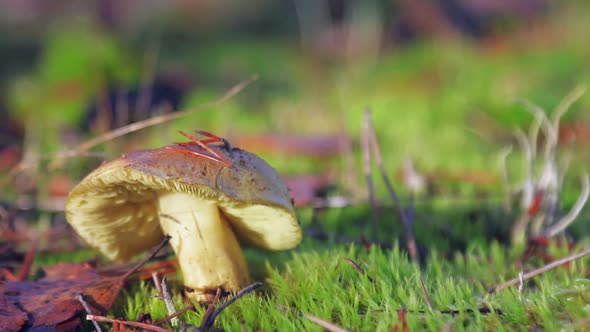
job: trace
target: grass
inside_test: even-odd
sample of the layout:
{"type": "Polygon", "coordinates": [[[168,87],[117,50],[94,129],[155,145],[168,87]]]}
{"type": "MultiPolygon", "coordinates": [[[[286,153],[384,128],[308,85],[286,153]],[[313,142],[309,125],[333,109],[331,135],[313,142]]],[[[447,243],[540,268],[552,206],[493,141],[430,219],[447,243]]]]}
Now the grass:
{"type": "MultiPolygon", "coordinates": [[[[454,331],[509,330],[554,330],[560,328],[571,328],[588,316],[587,302],[590,296],[590,285],[585,275],[588,265],[585,261],[574,262],[570,267],[557,268],[527,282],[523,291],[519,292],[517,286],[488,295],[487,291],[496,284],[519,275],[512,263],[520,253],[518,249],[509,249],[496,243],[469,248],[464,254],[458,253],[449,260],[433,251],[422,268],[417,268],[401,250],[368,249],[352,245],[323,245],[307,239],[304,244],[292,254],[282,255],[280,268],[269,263],[266,267],[266,285],[262,291],[247,295],[226,309],[218,318],[216,326],[228,331],[239,330],[246,325],[248,330],[319,331],[324,330],[304,316],[313,315],[355,331],[389,331],[401,323],[398,319],[398,310],[405,307],[410,331],[439,331],[448,326],[454,331]],[[367,276],[361,274],[345,261],[345,257],[354,260],[366,271],[367,276]],[[433,310],[429,309],[420,285],[420,278],[424,281],[426,292],[431,299],[433,310]],[[480,308],[492,308],[496,313],[479,313],[480,308]],[[458,311],[452,315],[444,311],[458,311]]],[[[133,320],[148,312],[155,321],[168,315],[163,301],[154,297],[156,290],[149,282],[142,282],[125,291],[114,309],[115,315],[133,320]]],[[[181,316],[184,321],[199,326],[205,308],[198,308],[196,313],[188,313],[181,316]]],[[[178,308],[186,306],[176,292],[175,300],[178,308]]],[[[565,255],[563,250],[553,248],[556,254],[565,255]]]]}

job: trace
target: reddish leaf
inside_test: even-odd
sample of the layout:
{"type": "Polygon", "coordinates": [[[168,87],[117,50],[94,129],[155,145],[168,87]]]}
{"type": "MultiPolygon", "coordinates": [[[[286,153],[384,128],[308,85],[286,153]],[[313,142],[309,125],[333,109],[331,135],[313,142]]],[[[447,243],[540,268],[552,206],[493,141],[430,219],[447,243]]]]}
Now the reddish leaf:
{"type": "MultiPolygon", "coordinates": [[[[0,283],[0,303],[7,302],[7,306],[0,304],[0,308],[9,308],[14,307],[22,309],[21,313],[25,316],[26,328],[49,328],[53,330],[60,330],[70,326],[77,326],[72,320],[76,320],[79,313],[83,312],[84,308],[76,298],[76,294],[83,294],[90,305],[96,312],[104,313],[110,308],[117,297],[125,280],[121,277],[105,277],[99,274],[91,266],[69,263],[61,263],[46,269],[47,276],[37,281],[8,281],[0,283]]],[[[0,310],[0,320],[4,325],[0,325],[2,331],[19,330],[7,328],[17,326],[23,316],[11,311],[0,310]]]]}
{"type": "Polygon", "coordinates": [[[24,325],[27,321],[27,314],[12,303],[6,300],[6,298],[0,292],[0,331],[17,331],[21,330],[24,325]]]}

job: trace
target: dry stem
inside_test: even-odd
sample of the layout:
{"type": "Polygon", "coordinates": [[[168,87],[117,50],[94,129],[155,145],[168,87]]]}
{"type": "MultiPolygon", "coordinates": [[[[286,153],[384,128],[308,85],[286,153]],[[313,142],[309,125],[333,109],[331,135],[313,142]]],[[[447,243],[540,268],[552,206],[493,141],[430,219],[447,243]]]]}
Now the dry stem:
{"type": "Polygon", "coordinates": [[[590,246],[578,253],[569,256],[559,260],[555,261],[540,268],[534,270],[495,286],[487,292],[489,294],[493,294],[499,291],[522,282],[522,281],[530,279],[538,275],[560,266],[563,265],[590,254],[590,246]]]}

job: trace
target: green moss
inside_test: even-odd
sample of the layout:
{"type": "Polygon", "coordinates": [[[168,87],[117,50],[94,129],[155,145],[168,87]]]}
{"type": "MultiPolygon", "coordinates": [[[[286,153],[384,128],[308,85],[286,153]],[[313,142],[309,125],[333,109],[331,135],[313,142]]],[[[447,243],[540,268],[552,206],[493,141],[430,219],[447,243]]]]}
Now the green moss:
{"type": "MultiPolygon", "coordinates": [[[[245,326],[252,330],[299,330],[322,331],[319,327],[303,317],[310,314],[357,331],[389,331],[398,323],[397,310],[406,307],[409,330],[426,330],[437,331],[450,324],[457,330],[475,331],[492,329],[525,330],[532,328],[552,329],[570,324],[587,316],[587,311],[584,307],[590,294],[590,288],[583,274],[588,265],[583,261],[576,262],[575,267],[552,270],[528,282],[521,294],[516,286],[488,296],[486,292],[491,286],[518,275],[518,271],[510,266],[517,252],[497,245],[472,249],[450,261],[442,259],[435,251],[420,270],[408,260],[407,255],[395,249],[386,251],[376,248],[368,250],[359,247],[330,244],[318,245],[307,241],[299,249],[285,257],[281,268],[268,263],[264,290],[244,297],[229,307],[217,320],[216,326],[225,330],[235,330],[245,326]],[[362,275],[350,266],[343,258],[350,258],[357,262],[375,282],[362,275]],[[420,288],[419,277],[423,280],[433,306],[431,311],[420,288]],[[485,306],[498,312],[482,313],[477,310],[485,306]],[[456,309],[456,314],[444,313],[456,309]]],[[[155,290],[148,281],[132,287],[119,300],[113,315],[136,319],[141,313],[150,313],[155,320],[167,315],[162,300],[154,298],[155,290]]],[[[199,307],[197,312],[183,317],[184,321],[199,325],[204,309],[199,307]]],[[[177,308],[185,307],[180,297],[176,295],[177,308]]]]}

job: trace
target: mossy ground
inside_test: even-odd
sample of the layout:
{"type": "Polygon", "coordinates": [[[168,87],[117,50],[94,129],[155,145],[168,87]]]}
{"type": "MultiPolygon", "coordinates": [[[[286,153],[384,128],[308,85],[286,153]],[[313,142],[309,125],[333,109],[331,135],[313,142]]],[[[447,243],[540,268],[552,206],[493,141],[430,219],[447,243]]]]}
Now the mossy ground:
{"type": "MultiPolygon", "coordinates": [[[[405,308],[410,331],[439,331],[445,328],[457,331],[507,330],[577,330],[588,315],[587,305],[590,294],[590,284],[586,276],[587,262],[581,261],[546,273],[525,283],[521,292],[516,286],[491,294],[486,293],[494,285],[517,276],[519,271],[513,263],[521,252],[493,243],[486,248],[478,246],[448,258],[432,252],[422,267],[418,269],[401,250],[368,249],[352,245],[322,245],[309,239],[292,254],[282,255],[280,265],[266,265],[265,287],[259,291],[245,296],[226,309],[218,318],[216,326],[228,331],[243,329],[257,331],[323,331],[320,327],[304,317],[310,314],[346,328],[359,331],[391,331],[393,327],[402,324],[398,317],[398,310],[405,308]],[[367,276],[360,274],[344,258],[352,259],[366,271],[367,276]],[[420,278],[424,281],[426,291],[433,304],[430,310],[420,284],[420,278]]],[[[114,308],[112,315],[133,320],[148,312],[155,321],[168,315],[163,301],[155,297],[156,291],[150,281],[132,285],[125,291],[114,308]]],[[[196,312],[191,312],[180,316],[183,321],[199,326],[205,308],[197,308],[196,312]]],[[[176,292],[175,300],[178,308],[187,306],[176,292]]],[[[566,251],[553,248],[555,255],[566,255],[566,251]]]]}

